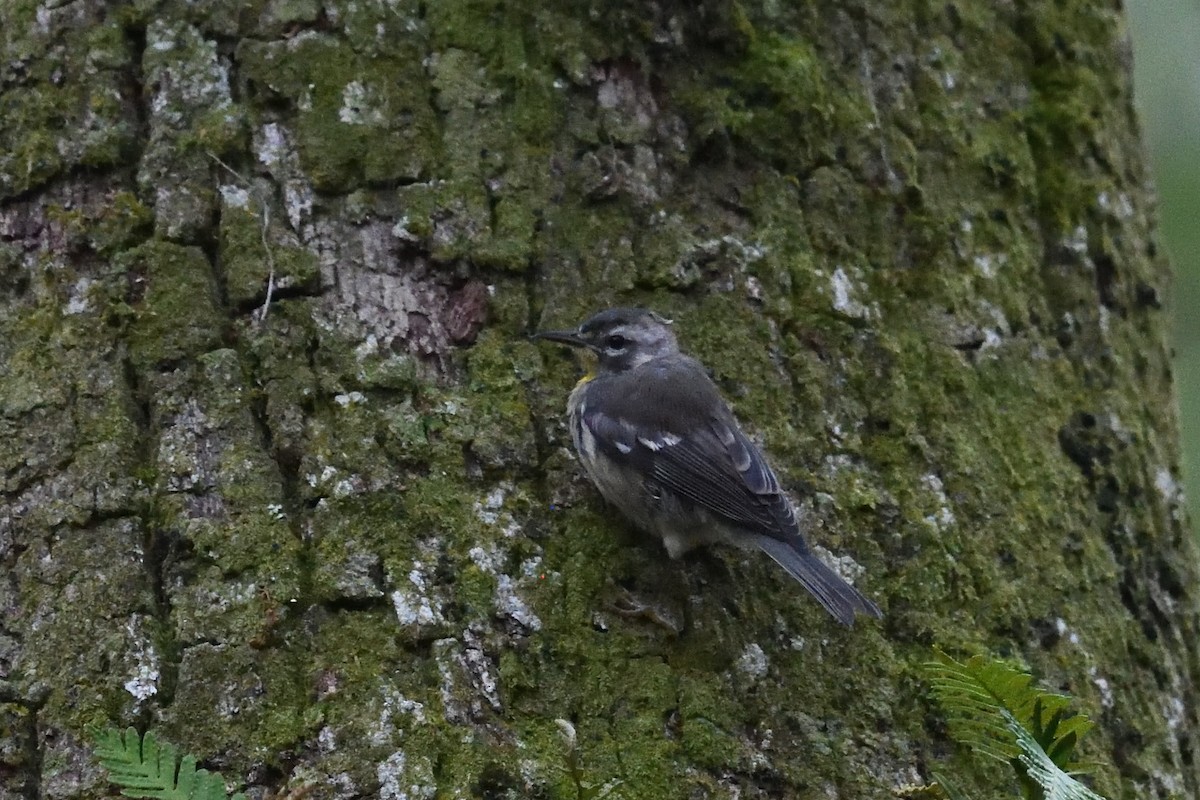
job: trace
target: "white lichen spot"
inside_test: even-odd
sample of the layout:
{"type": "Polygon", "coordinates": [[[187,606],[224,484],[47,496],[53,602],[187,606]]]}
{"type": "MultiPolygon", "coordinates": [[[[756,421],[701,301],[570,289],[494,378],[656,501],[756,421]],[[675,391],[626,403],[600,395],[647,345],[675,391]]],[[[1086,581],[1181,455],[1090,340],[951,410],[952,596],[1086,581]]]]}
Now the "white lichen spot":
{"type": "Polygon", "coordinates": [[[841,422],[827,412],[824,416],[825,427],[827,432],[836,445],[844,442],[845,432],[841,422]]]}
{"type": "Polygon", "coordinates": [[[1090,667],[1088,671],[1089,676],[1092,682],[1096,687],[1100,695],[1101,704],[1103,709],[1110,709],[1114,706],[1115,702],[1114,694],[1110,683],[1107,679],[1099,675],[1096,667],[1090,667]]]}
{"type": "Polygon", "coordinates": [[[423,704],[408,698],[393,688],[385,687],[382,692],[383,697],[377,724],[371,732],[369,738],[373,745],[382,747],[390,743],[395,735],[399,726],[403,724],[403,718],[409,718],[418,725],[424,725],[427,721],[423,704]]]}
{"type": "Polygon", "coordinates": [[[1177,731],[1184,726],[1186,718],[1186,705],[1180,696],[1172,696],[1167,698],[1164,707],[1164,717],[1167,723],[1168,729],[1173,732],[1177,731]]]}
{"type": "Polygon", "coordinates": [[[161,471],[167,475],[167,489],[174,492],[191,490],[199,485],[205,485],[212,479],[210,474],[209,451],[204,445],[210,426],[206,415],[194,398],[190,398],[160,438],[157,458],[161,471]]]}
{"type": "Polygon", "coordinates": [[[356,359],[360,362],[379,354],[379,342],[377,336],[373,333],[367,335],[364,341],[357,346],[354,351],[356,359]]]}
{"type": "Polygon", "coordinates": [[[687,264],[708,263],[719,258],[734,263],[743,268],[761,260],[768,254],[768,248],[760,242],[745,242],[733,235],[725,235],[717,238],[702,240],[689,247],[675,266],[676,273],[682,275],[687,264]]]}
{"type": "Polygon", "coordinates": [[[1132,435],[1121,419],[1115,412],[1110,410],[1104,414],[1105,421],[1112,433],[1121,444],[1128,445],[1134,441],[1132,435]]]}
{"type": "Polygon", "coordinates": [[[373,91],[359,81],[352,81],[343,88],[342,97],[342,105],[339,109],[338,116],[341,122],[354,125],[381,125],[384,121],[384,116],[379,109],[373,91]]]}
{"type": "Polygon", "coordinates": [[[289,150],[286,134],[282,126],[277,123],[272,122],[263,127],[259,141],[258,156],[260,163],[269,168],[277,166],[284,160],[289,150]]]}
{"type": "Polygon", "coordinates": [[[293,230],[299,231],[303,222],[311,216],[314,199],[314,193],[311,187],[305,180],[293,179],[285,180],[283,193],[285,205],[289,222],[293,230]]]}
{"type": "Polygon", "coordinates": [[[1173,503],[1180,501],[1180,486],[1166,467],[1159,467],[1155,473],[1155,486],[1161,497],[1168,502],[1173,503]]]}
{"type": "Polygon", "coordinates": [[[452,667],[461,649],[460,643],[454,639],[442,639],[434,643],[434,648],[440,679],[439,691],[442,703],[442,712],[447,721],[454,723],[460,723],[466,721],[466,710],[462,702],[457,698],[455,674],[452,667]]]}
{"type": "Polygon", "coordinates": [[[366,396],[361,392],[357,391],[352,391],[348,393],[342,393],[335,395],[334,400],[336,404],[343,408],[353,405],[365,404],[367,400],[366,396]]]}
{"type": "Polygon", "coordinates": [[[981,310],[989,315],[993,321],[993,326],[983,328],[984,341],[980,347],[981,352],[1001,346],[1005,339],[1011,336],[1011,325],[1001,309],[985,301],[981,305],[981,310]]]}
{"type": "Polygon", "coordinates": [[[476,514],[480,520],[486,524],[495,525],[500,517],[498,511],[502,506],[508,490],[506,486],[501,485],[494,488],[488,493],[482,501],[476,501],[474,507],[476,514]]]}
{"type": "Polygon", "coordinates": [[[1072,233],[1064,242],[1065,247],[1077,255],[1082,256],[1086,255],[1088,248],[1088,233],[1085,226],[1080,225],[1074,229],[1072,233]]]}
{"type": "Polygon", "coordinates": [[[414,568],[407,576],[412,589],[398,589],[392,592],[391,598],[398,621],[403,625],[428,625],[443,622],[442,615],[434,607],[428,593],[426,580],[421,570],[422,566],[421,562],[414,562],[414,568]]]}
{"type": "Polygon", "coordinates": [[[848,555],[835,555],[822,546],[813,544],[812,549],[816,555],[848,583],[853,585],[856,579],[865,572],[865,568],[848,555]]]}
{"type": "Polygon", "coordinates": [[[515,583],[512,577],[502,574],[497,576],[497,584],[494,600],[498,612],[532,631],[540,630],[542,624],[539,618],[517,593],[515,583]]]}
{"type": "Polygon", "coordinates": [[[398,621],[403,625],[427,625],[437,622],[438,616],[426,598],[396,590],[391,593],[391,598],[398,621]]]}
{"type": "Polygon", "coordinates": [[[378,796],[383,800],[430,800],[436,795],[436,782],[428,758],[416,758],[411,766],[404,751],[396,751],[377,766],[376,775],[380,785],[378,796]]]}
{"type": "Polygon", "coordinates": [[[475,546],[468,551],[468,555],[477,566],[486,573],[494,575],[499,571],[503,560],[503,555],[496,547],[492,546],[485,548],[481,546],[475,546]]]}
{"type": "Polygon", "coordinates": [[[35,16],[36,26],[35,31],[39,34],[44,36],[50,32],[53,19],[49,3],[39,3],[35,10],[35,16]]]}
{"type": "Polygon", "coordinates": [[[409,243],[418,243],[421,238],[409,230],[410,219],[406,214],[395,224],[391,230],[394,237],[401,241],[409,243]]]}
{"type": "Polygon", "coordinates": [[[512,484],[502,483],[488,492],[481,500],[475,501],[473,508],[478,519],[486,525],[500,527],[505,537],[510,538],[517,536],[520,532],[520,526],[509,512],[502,510],[507,495],[512,491],[512,484]]]}
{"type": "Polygon", "coordinates": [[[309,486],[314,488],[323,484],[328,484],[339,474],[339,470],[331,465],[327,465],[322,468],[322,472],[318,475],[311,473],[306,474],[305,479],[309,486]]]}
{"type": "MultiPolygon", "coordinates": [[[[366,794],[360,788],[352,776],[346,772],[339,772],[330,776],[327,780],[330,786],[335,789],[334,797],[341,798],[350,798],[360,796],[366,794]]],[[[295,773],[299,773],[302,771],[298,768],[295,773]]],[[[314,784],[319,783],[314,777],[314,784]]]]}
{"type": "Polygon", "coordinates": [[[933,474],[925,474],[921,479],[923,487],[935,496],[938,508],[933,514],[925,516],[925,522],[935,529],[941,531],[954,524],[956,520],[955,515],[950,507],[950,502],[946,494],[940,477],[933,474]]]}
{"type": "Polygon", "coordinates": [[[1078,634],[1069,628],[1065,620],[1061,618],[1055,618],[1055,625],[1056,633],[1063,639],[1072,645],[1078,646],[1080,642],[1078,634]]]}
{"type": "Polygon", "coordinates": [[[333,730],[328,726],[324,726],[318,733],[317,739],[318,751],[324,754],[328,754],[336,751],[337,747],[336,737],[333,730]]]}
{"type": "Polygon", "coordinates": [[[760,679],[766,676],[769,665],[767,657],[761,646],[756,643],[751,643],[744,650],[737,662],[737,668],[743,673],[754,679],[760,679]]]}
{"type": "Polygon", "coordinates": [[[268,504],[267,509],[269,516],[276,521],[282,521],[287,518],[282,504],[272,504],[268,504]]]}
{"type": "Polygon", "coordinates": [[[502,706],[499,695],[498,680],[495,674],[490,660],[479,647],[467,647],[463,652],[466,669],[472,678],[476,687],[494,710],[500,710],[502,706]]]}
{"type": "Polygon", "coordinates": [[[831,277],[831,288],[833,295],[832,305],[834,310],[848,317],[866,319],[873,316],[870,309],[855,298],[855,287],[849,276],[842,267],[838,267],[831,277]]]}
{"type": "MultiPolygon", "coordinates": [[[[517,582],[513,577],[501,572],[506,554],[494,546],[485,547],[477,546],[469,550],[468,555],[483,572],[496,577],[497,583],[493,599],[497,614],[511,619],[529,630],[540,630],[542,624],[540,619],[517,593],[517,582]]],[[[537,574],[540,558],[526,560],[522,566],[522,577],[531,578],[537,574]]]]}
{"type": "Polygon", "coordinates": [[[978,272],[986,278],[994,278],[997,273],[998,267],[1002,265],[1006,259],[1003,254],[978,254],[973,259],[973,264],[978,272]]]}
{"type": "Polygon", "coordinates": [[[250,192],[240,186],[229,184],[224,184],[219,187],[219,192],[223,202],[228,208],[237,209],[244,209],[248,207],[250,202],[250,192]]]}
{"type": "Polygon", "coordinates": [[[287,129],[274,122],[260,129],[254,138],[253,146],[259,159],[282,184],[285,211],[288,221],[293,230],[300,233],[305,222],[310,221],[315,196],[305,170],[301,167],[298,154],[290,142],[287,129]]]}
{"type": "Polygon", "coordinates": [[[135,663],[133,676],[122,685],[139,703],[157,694],[157,682],[160,677],[158,654],[152,644],[141,631],[140,616],[135,616],[126,622],[125,627],[134,644],[132,653],[135,663]]]}
{"type": "Polygon", "coordinates": [[[1130,219],[1134,214],[1134,207],[1128,195],[1124,193],[1118,194],[1117,205],[1117,213],[1118,217],[1124,220],[1130,219]]]}
{"type": "Polygon", "coordinates": [[[839,267],[834,273],[831,281],[833,292],[833,305],[836,310],[842,311],[850,306],[850,292],[852,287],[849,279],[844,270],[839,267]]]}
{"type": "Polygon", "coordinates": [[[67,315],[76,315],[84,313],[91,310],[91,303],[89,295],[89,291],[94,282],[91,278],[82,277],[73,285],[66,308],[67,315]]]}

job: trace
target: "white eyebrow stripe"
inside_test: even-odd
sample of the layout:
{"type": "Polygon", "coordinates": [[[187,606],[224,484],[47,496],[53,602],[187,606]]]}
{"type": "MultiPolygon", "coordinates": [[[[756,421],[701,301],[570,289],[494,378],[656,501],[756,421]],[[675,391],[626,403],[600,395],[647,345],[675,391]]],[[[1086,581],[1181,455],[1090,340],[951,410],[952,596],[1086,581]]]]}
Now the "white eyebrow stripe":
{"type": "Polygon", "coordinates": [[[623,454],[629,454],[632,450],[632,446],[623,442],[619,441],[615,441],[614,444],[618,451],[619,451],[623,454]]]}

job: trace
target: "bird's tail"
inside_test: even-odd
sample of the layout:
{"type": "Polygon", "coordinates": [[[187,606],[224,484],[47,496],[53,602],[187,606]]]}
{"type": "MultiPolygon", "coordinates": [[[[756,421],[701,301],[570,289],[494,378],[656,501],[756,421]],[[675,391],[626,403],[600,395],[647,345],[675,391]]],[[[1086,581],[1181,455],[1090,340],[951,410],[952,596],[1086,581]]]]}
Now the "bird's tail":
{"type": "Polygon", "coordinates": [[[857,611],[881,619],[882,613],[878,607],[856,589],[847,583],[813,553],[799,551],[789,543],[769,536],[759,535],[754,543],[779,564],[807,590],[833,617],[846,626],[853,625],[857,611]]]}

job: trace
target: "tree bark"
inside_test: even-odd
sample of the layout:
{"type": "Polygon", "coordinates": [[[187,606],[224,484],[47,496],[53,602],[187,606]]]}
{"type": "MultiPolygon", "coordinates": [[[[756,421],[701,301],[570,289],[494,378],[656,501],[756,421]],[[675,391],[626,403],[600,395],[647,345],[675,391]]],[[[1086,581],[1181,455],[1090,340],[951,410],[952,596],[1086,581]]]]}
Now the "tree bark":
{"type": "Polygon", "coordinates": [[[1099,721],[1087,747],[1096,788],[1114,799],[1197,795],[1197,555],[1178,490],[1178,437],[1163,305],[1168,281],[1132,99],[1123,14],[1101,2],[807,3],[314,2],[21,2],[5,4],[0,124],[0,798],[98,798],[111,792],[90,756],[87,725],[147,725],[251,792],[311,789],[311,797],[884,798],[942,768],[999,797],[1005,776],[955,760],[917,670],[933,646],[1016,658],[1099,721]],[[648,305],[673,319],[686,349],[703,360],[815,523],[812,535],[886,614],[841,630],[766,557],[717,549],[673,563],[604,507],[570,455],[563,409],[576,364],[526,336],[619,303],[648,305]]]}

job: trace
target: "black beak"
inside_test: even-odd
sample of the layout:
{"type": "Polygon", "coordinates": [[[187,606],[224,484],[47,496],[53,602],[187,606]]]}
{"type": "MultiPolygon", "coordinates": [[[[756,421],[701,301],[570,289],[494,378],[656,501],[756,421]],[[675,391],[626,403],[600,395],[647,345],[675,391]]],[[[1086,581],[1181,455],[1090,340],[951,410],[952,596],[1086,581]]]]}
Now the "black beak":
{"type": "Polygon", "coordinates": [[[578,330],[565,330],[563,331],[544,331],[533,334],[531,338],[534,340],[544,340],[551,341],[575,347],[579,347],[595,349],[592,345],[580,336],[578,330]]]}

